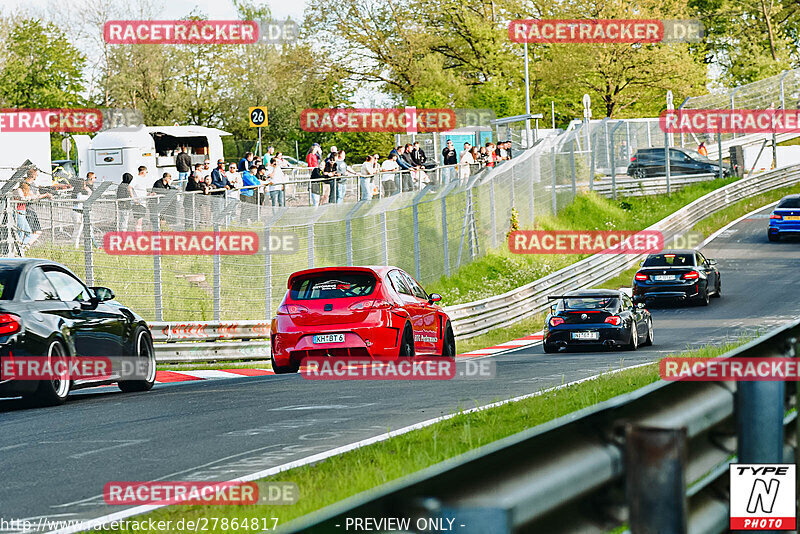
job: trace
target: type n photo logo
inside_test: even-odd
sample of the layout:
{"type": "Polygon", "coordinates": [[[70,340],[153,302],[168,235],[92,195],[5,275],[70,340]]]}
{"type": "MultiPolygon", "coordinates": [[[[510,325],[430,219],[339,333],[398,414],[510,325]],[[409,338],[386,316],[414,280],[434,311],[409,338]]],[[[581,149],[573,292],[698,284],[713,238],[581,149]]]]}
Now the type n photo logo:
{"type": "Polygon", "coordinates": [[[730,482],[730,530],[777,530],[794,530],[796,526],[796,464],[731,464],[729,468],[730,482]]]}

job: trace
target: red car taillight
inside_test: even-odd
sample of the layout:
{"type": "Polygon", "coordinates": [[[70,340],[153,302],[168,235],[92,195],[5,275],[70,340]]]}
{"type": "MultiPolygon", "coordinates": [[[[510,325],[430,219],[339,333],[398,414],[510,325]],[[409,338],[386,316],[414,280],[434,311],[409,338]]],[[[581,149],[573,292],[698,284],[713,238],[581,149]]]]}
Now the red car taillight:
{"type": "Polygon", "coordinates": [[[633,162],[637,160],[636,156],[632,156],[630,159],[631,162],[633,162]]]}
{"type": "Polygon", "coordinates": [[[19,317],[11,314],[0,314],[0,335],[5,335],[12,334],[17,332],[21,330],[21,325],[19,321],[19,317]]]}
{"type": "Polygon", "coordinates": [[[606,323],[616,326],[620,325],[622,321],[622,318],[618,316],[609,316],[603,321],[606,323]]]}
{"type": "Polygon", "coordinates": [[[685,273],[682,277],[683,279],[690,280],[694,280],[699,278],[699,273],[696,271],[689,271],[691,272],[685,273]]]}
{"type": "Polygon", "coordinates": [[[379,299],[374,300],[370,299],[357,302],[349,306],[349,310],[357,310],[380,309],[388,309],[392,307],[391,303],[387,301],[379,299]]]}
{"type": "Polygon", "coordinates": [[[549,323],[551,327],[554,327],[565,322],[563,318],[559,317],[554,317],[550,319],[549,323]]]}
{"type": "Polygon", "coordinates": [[[634,277],[636,281],[644,281],[648,280],[649,276],[643,273],[636,273],[634,277]]]}
{"type": "Polygon", "coordinates": [[[782,216],[778,214],[772,213],[769,218],[772,219],[782,220],[782,216]]]}
{"type": "Polygon", "coordinates": [[[282,303],[278,310],[278,314],[290,314],[288,315],[305,313],[309,311],[305,306],[292,304],[287,305],[282,303]]]}

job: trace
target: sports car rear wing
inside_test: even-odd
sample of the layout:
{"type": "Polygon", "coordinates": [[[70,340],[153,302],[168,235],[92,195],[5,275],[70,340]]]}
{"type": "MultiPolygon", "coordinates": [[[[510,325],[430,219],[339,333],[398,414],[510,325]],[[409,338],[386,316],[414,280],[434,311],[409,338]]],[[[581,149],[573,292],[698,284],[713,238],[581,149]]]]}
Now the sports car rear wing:
{"type": "Polygon", "coordinates": [[[546,297],[550,300],[565,299],[602,298],[619,298],[619,295],[610,294],[583,294],[579,295],[564,295],[550,296],[546,297]]]}

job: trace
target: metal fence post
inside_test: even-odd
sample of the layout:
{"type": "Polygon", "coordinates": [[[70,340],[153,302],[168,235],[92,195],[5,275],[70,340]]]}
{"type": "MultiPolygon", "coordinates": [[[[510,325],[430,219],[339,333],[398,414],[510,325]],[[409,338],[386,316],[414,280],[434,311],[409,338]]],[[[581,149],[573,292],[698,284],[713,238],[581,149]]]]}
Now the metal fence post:
{"type": "Polygon", "coordinates": [[[271,236],[271,226],[266,224],[265,223],[264,230],[264,265],[265,269],[264,273],[265,279],[265,319],[270,320],[271,318],[271,308],[272,290],[271,286],[272,272],[272,268],[270,244],[271,236]]]}
{"type": "Polygon", "coordinates": [[[721,179],[723,178],[723,161],[722,148],[721,129],[718,133],[718,167],[719,165],[718,174],[718,178],[721,179]]]}
{"type": "Polygon", "coordinates": [[[418,198],[415,198],[412,205],[413,230],[414,248],[414,259],[415,277],[417,280],[421,279],[421,262],[420,253],[421,253],[419,229],[418,198]]]}
{"type": "Polygon", "coordinates": [[[447,276],[451,275],[450,274],[449,241],[447,219],[447,209],[446,196],[442,196],[441,200],[442,218],[443,252],[444,268],[444,274],[447,276]]]}
{"type": "Polygon", "coordinates": [[[591,153],[590,154],[590,175],[589,190],[592,191],[596,172],[596,160],[597,138],[597,133],[596,133],[590,137],[590,143],[589,145],[591,153]]]}
{"type": "Polygon", "coordinates": [[[615,146],[614,137],[617,130],[621,125],[625,124],[625,121],[620,121],[613,127],[611,131],[610,144],[611,149],[610,152],[611,164],[612,190],[612,196],[613,200],[617,200],[616,175],[616,161],[615,146]]]}
{"type": "Polygon", "coordinates": [[[625,472],[627,497],[629,512],[630,532],[637,534],[686,534],[688,530],[688,505],[686,496],[687,432],[686,428],[658,428],[629,424],[626,427],[625,450],[626,467],[625,472]]]}
{"type": "Polygon", "coordinates": [[[86,280],[88,286],[94,286],[94,280],[93,249],[91,222],[91,211],[93,206],[102,195],[112,184],[112,182],[102,182],[95,188],[90,196],[84,200],[82,206],[83,210],[82,217],[83,223],[84,253],[86,280]]]}
{"type": "Polygon", "coordinates": [[[489,192],[490,208],[491,239],[492,247],[497,248],[497,234],[496,215],[495,192],[495,180],[491,179],[490,184],[489,192]]]}
{"type": "Polygon", "coordinates": [[[314,229],[314,221],[309,221],[308,226],[307,236],[308,246],[308,267],[313,269],[314,265],[314,240],[315,236],[314,229]]]}
{"type": "Polygon", "coordinates": [[[667,194],[670,195],[671,193],[671,175],[670,152],[669,133],[665,133],[665,166],[666,186],[667,194]]]}
{"type": "Polygon", "coordinates": [[[743,463],[782,463],[784,438],[783,433],[784,403],[785,381],[739,381],[735,397],[735,407],[737,431],[738,462],[743,463]]]}
{"type": "MultiPolygon", "coordinates": [[[[535,170],[532,158],[529,158],[527,162],[530,168],[528,173],[529,189],[529,209],[530,217],[529,224],[532,225],[534,224],[535,215],[535,183],[534,174],[535,170]]],[[[539,166],[539,171],[541,168],[539,166]]]]}
{"type": "Polygon", "coordinates": [[[382,211],[380,215],[381,227],[382,248],[383,256],[383,264],[389,266],[388,236],[388,227],[387,220],[386,211],[382,211]]]}
{"type": "Polygon", "coordinates": [[[515,173],[516,165],[512,165],[511,168],[510,196],[510,205],[512,209],[515,208],[515,173]]]}
{"type": "Polygon", "coordinates": [[[573,201],[577,193],[576,176],[575,147],[575,139],[570,144],[571,173],[572,185],[572,191],[573,201]]]}
{"type": "Polygon", "coordinates": [[[557,195],[556,191],[557,185],[556,160],[555,147],[551,147],[551,153],[552,175],[552,208],[554,216],[557,212],[557,195]]]}

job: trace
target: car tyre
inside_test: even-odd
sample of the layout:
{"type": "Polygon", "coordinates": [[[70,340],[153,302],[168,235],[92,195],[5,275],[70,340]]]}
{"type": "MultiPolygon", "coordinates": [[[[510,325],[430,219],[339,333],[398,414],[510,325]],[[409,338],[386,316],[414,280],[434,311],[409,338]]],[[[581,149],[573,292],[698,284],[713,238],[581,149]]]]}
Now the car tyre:
{"type": "Polygon", "coordinates": [[[767,234],[769,242],[776,242],[780,240],[780,235],[776,233],[772,233],[768,232],[767,234]]]}
{"type": "Polygon", "coordinates": [[[450,321],[447,321],[445,329],[445,335],[443,341],[442,356],[446,358],[454,359],[456,355],[456,347],[454,335],[450,321]]]}
{"type": "Polygon", "coordinates": [[[400,345],[399,352],[399,357],[415,357],[415,352],[413,330],[409,323],[404,328],[403,334],[400,345]]]}
{"type": "Polygon", "coordinates": [[[653,328],[652,319],[649,318],[647,322],[648,331],[647,333],[647,337],[643,344],[645,346],[652,346],[654,342],[653,328]]]}
{"type": "Polygon", "coordinates": [[[642,180],[647,178],[647,174],[646,170],[642,168],[638,168],[633,171],[633,176],[635,179],[642,180]]]}
{"type": "Polygon", "coordinates": [[[297,373],[299,369],[299,365],[292,365],[292,364],[285,366],[281,366],[277,365],[273,355],[271,355],[270,358],[273,372],[276,374],[284,374],[297,373]]]}
{"type": "Polygon", "coordinates": [[[559,348],[558,346],[545,342],[544,341],[542,345],[545,353],[554,353],[558,352],[559,348]]]}
{"type": "Polygon", "coordinates": [[[626,347],[627,350],[632,351],[637,351],[639,343],[638,342],[638,332],[635,321],[632,321],[631,330],[631,339],[629,343],[626,347]]]}
{"type": "Polygon", "coordinates": [[[706,290],[701,294],[697,303],[701,306],[708,306],[710,302],[710,298],[709,295],[707,287],[706,290]]]}
{"type": "MultiPolygon", "coordinates": [[[[60,405],[66,402],[70,390],[71,382],[70,378],[63,377],[59,379],[45,380],[41,380],[36,390],[28,396],[36,404],[42,406],[53,406],[60,405]]],[[[48,352],[46,358],[50,361],[63,358],[68,359],[68,353],[62,342],[58,340],[53,340],[48,347],[48,352]]]]}
{"type": "Polygon", "coordinates": [[[721,281],[718,279],[713,297],[716,298],[721,298],[721,281]]]}
{"type": "Polygon", "coordinates": [[[140,324],[134,332],[133,356],[147,361],[147,372],[144,379],[138,380],[122,380],[118,382],[119,389],[124,392],[139,392],[151,390],[155,382],[156,372],[156,361],[152,338],[148,329],[140,324]]]}

